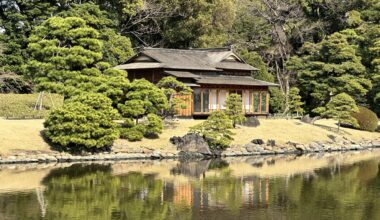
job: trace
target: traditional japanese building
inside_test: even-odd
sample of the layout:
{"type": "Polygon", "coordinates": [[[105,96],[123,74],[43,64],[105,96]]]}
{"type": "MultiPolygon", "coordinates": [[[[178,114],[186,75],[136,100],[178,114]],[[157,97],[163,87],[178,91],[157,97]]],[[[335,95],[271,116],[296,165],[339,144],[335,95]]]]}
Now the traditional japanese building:
{"type": "Polygon", "coordinates": [[[248,64],[241,58],[231,48],[193,49],[184,50],[180,49],[144,48],[123,64],[114,68],[128,71],[128,78],[132,81],[135,79],[145,78],[151,82],[156,83],[162,78],[166,76],[173,76],[193,89],[193,93],[190,97],[185,97],[187,101],[187,109],[180,109],[180,116],[198,116],[207,115],[214,111],[225,109],[225,101],[229,93],[236,93],[242,96],[244,112],[248,115],[267,115],[269,112],[269,95],[268,88],[277,84],[254,79],[252,76],[258,69],[248,64]]]}

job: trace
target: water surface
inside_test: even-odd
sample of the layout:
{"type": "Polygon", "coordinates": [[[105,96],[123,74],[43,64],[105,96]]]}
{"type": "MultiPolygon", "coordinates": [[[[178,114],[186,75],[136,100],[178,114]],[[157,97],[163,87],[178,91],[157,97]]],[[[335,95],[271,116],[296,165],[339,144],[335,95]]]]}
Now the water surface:
{"type": "Polygon", "coordinates": [[[360,152],[320,154],[297,156],[246,157],[242,158],[190,161],[129,161],[109,163],[94,163],[31,165],[0,165],[0,219],[47,219],[51,220],[70,219],[90,220],[103,219],[232,219],[380,219],[380,177],[379,173],[380,151],[360,152]]]}

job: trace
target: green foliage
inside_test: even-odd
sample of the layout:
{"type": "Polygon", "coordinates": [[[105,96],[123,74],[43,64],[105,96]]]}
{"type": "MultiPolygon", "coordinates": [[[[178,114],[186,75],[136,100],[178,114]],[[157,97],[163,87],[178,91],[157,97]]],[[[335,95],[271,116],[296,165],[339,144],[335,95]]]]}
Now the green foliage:
{"type": "Polygon", "coordinates": [[[157,137],[159,133],[160,134],[161,134],[163,129],[163,123],[161,118],[155,114],[150,113],[150,114],[147,115],[147,121],[145,125],[145,136],[148,137],[157,137]]]}
{"type": "Polygon", "coordinates": [[[100,62],[102,58],[102,53],[103,43],[99,38],[99,34],[95,29],[88,27],[83,19],[74,17],[61,18],[59,17],[51,17],[35,29],[29,40],[29,44],[28,48],[33,58],[29,62],[26,68],[38,85],[38,90],[44,90],[62,94],[67,97],[79,94],[84,91],[87,92],[98,92],[103,93],[112,99],[115,106],[121,99],[124,92],[128,87],[128,81],[125,77],[125,72],[118,70],[110,69],[110,65],[104,62],[100,62]]]}
{"type": "Polygon", "coordinates": [[[45,93],[42,104],[42,110],[34,110],[35,105],[39,94],[0,94],[0,117],[13,118],[19,119],[26,118],[42,118],[48,114],[55,107],[61,107],[63,104],[63,96],[55,94],[49,95],[45,93]]]}
{"type": "Polygon", "coordinates": [[[150,113],[157,114],[155,113],[161,112],[167,108],[167,100],[164,92],[153,84],[148,81],[144,79],[139,79],[133,81],[130,85],[127,93],[125,99],[126,99],[125,104],[119,104],[118,107],[123,116],[129,118],[133,118],[137,119],[150,113]]]}
{"type": "Polygon", "coordinates": [[[19,74],[22,72],[21,68],[24,63],[25,65],[27,58],[26,48],[28,41],[28,37],[34,26],[38,25],[43,21],[47,19],[57,10],[56,1],[47,1],[43,0],[31,1],[8,0],[1,3],[2,12],[0,15],[0,25],[1,29],[4,29],[4,33],[0,35],[0,41],[4,43],[5,47],[4,53],[4,57],[0,59],[0,66],[5,66],[5,69],[19,74]]]}
{"type": "MultiPolygon", "coordinates": [[[[249,64],[259,69],[259,71],[255,71],[253,75],[255,79],[261,80],[269,82],[275,82],[274,76],[270,73],[268,69],[268,65],[264,62],[262,58],[257,52],[253,51],[248,51],[247,49],[243,49],[240,53],[241,57],[249,64]]],[[[273,113],[279,113],[284,111],[285,107],[285,97],[283,93],[279,88],[271,87],[270,89],[269,87],[270,97],[270,111],[273,113]]]]}
{"type": "Polygon", "coordinates": [[[283,113],[285,109],[285,102],[286,102],[284,93],[278,88],[269,88],[270,96],[269,104],[270,106],[270,112],[273,113],[283,113]]]}
{"type": "Polygon", "coordinates": [[[335,33],[325,40],[316,44],[310,43],[306,43],[302,50],[302,57],[294,57],[288,64],[288,68],[298,72],[300,87],[303,96],[311,109],[324,105],[329,101],[331,94],[334,95],[341,93],[346,93],[354,98],[357,102],[362,103],[366,101],[363,98],[371,88],[372,84],[366,75],[366,71],[365,66],[361,63],[361,59],[357,52],[355,44],[352,39],[357,39],[358,35],[352,30],[347,32],[335,33]]]}
{"type": "Polygon", "coordinates": [[[355,118],[358,123],[357,129],[358,128],[360,128],[362,130],[373,132],[377,129],[378,125],[378,121],[379,121],[377,116],[374,112],[369,109],[365,107],[359,106],[359,111],[354,113],[352,113],[352,117],[355,118]]]}
{"type": "Polygon", "coordinates": [[[270,82],[274,82],[274,78],[272,74],[268,71],[268,67],[267,64],[265,64],[262,58],[257,52],[253,51],[249,52],[247,49],[243,49],[240,53],[241,57],[245,60],[244,61],[253,66],[259,69],[259,71],[255,71],[253,77],[256,79],[265,81],[270,82]]]}
{"type": "Polygon", "coordinates": [[[218,149],[223,150],[229,147],[233,139],[233,133],[229,129],[233,128],[231,119],[222,111],[216,111],[211,114],[206,121],[202,123],[191,128],[190,132],[198,133],[204,136],[209,145],[213,149],[218,149]]]}
{"type": "Polygon", "coordinates": [[[336,119],[338,122],[338,133],[340,128],[341,123],[350,124],[356,127],[360,126],[356,120],[351,114],[359,111],[354,99],[347,94],[345,93],[340,93],[332,98],[325,107],[320,107],[314,110],[314,112],[319,114],[323,117],[332,118],[336,119]]]}
{"type": "Polygon", "coordinates": [[[30,82],[17,75],[9,73],[4,73],[2,74],[0,69],[0,93],[6,93],[25,94],[30,93],[34,90],[32,90],[32,86],[30,82]]]}
{"type": "Polygon", "coordinates": [[[301,100],[302,97],[299,94],[300,90],[296,87],[294,87],[290,89],[289,96],[288,101],[289,99],[289,113],[294,114],[292,113],[302,114],[304,113],[304,109],[302,107],[304,104],[301,100]]]}
{"type": "Polygon", "coordinates": [[[44,123],[46,137],[53,143],[65,148],[72,150],[87,150],[112,146],[114,140],[119,137],[119,133],[116,123],[112,120],[119,117],[116,110],[111,107],[112,101],[108,98],[100,94],[85,93],[79,96],[75,96],[65,102],[64,106],[51,112],[44,123]]]}
{"type": "Polygon", "coordinates": [[[125,139],[132,142],[137,141],[139,141],[143,139],[144,135],[143,127],[138,125],[130,128],[120,128],[120,138],[125,139]]]}
{"type": "Polygon", "coordinates": [[[198,0],[190,0],[188,1],[177,1],[179,2],[162,1],[162,4],[167,6],[168,11],[174,11],[174,16],[170,17],[164,24],[164,31],[162,35],[168,47],[182,48],[195,47],[219,47],[224,45],[228,39],[227,32],[232,28],[235,16],[235,5],[233,0],[218,0],[214,1],[198,0]]]}
{"type": "Polygon", "coordinates": [[[235,94],[233,93],[228,95],[225,103],[226,107],[226,111],[225,112],[228,117],[232,120],[233,127],[235,128],[236,126],[236,124],[240,124],[246,120],[244,113],[243,114],[242,98],[239,94],[235,94]]]}
{"type": "Polygon", "coordinates": [[[120,64],[124,62],[135,53],[132,51],[132,45],[130,39],[117,33],[115,30],[118,23],[117,20],[112,19],[112,14],[108,13],[100,8],[100,6],[92,3],[86,3],[82,4],[74,4],[69,10],[59,13],[59,16],[64,17],[77,17],[81,18],[87,22],[85,23],[89,26],[99,31],[99,39],[103,41],[103,46],[102,50],[103,56],[103,61],[110,63],[113,66],[120,64]]]}
{"type": "Polygon", "coordinates": [[[180,96],[190,95],[192,93],[192,89],[176,79],[176,78],[170,76],[162,78],[157,84],[157,87],[161,89],[163,91],[167,98],[168,102],[168,108],[165,112],[166,116],[170,115],[171,116],[178,114],[178,109],[182,108],[186,108],[188,107],[184,104],[186,100],[180,96]]]}
{"type": "Polygon", "coordinates": [[[96,63],[102,59],[102,42],[98,40],[99,34],[95,29],[88,27],[83,19],[72,17],[65,18],[53,17],[47,20],[41,25],[36,28],[29,39],[29,50],[33,58],[28,64],[27,69],[38,85],[39,89],[59,93],[68,96],[78,93],[78,89],[87,91],[94,86],[92,82],[93,76],[100,75],[100,71],[94,67],[96,63]]]}

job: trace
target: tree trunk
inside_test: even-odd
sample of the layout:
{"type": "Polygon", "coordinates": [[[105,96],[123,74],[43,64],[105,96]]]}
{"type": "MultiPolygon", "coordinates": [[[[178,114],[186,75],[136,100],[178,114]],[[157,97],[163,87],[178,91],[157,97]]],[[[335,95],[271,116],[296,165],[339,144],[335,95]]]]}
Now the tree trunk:
{"type": "Polygon", "coordinates": [[[340,124],[340,119],[338,119],[338,134],[340,131],[340,126],[341,122],[340,124]]]}

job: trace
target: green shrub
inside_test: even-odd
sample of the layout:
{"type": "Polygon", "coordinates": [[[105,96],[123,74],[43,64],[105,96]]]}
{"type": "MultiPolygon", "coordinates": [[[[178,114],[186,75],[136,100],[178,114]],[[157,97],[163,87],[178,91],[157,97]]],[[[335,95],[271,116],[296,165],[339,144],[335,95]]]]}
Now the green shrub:
{"type": "Polygon", "coordinates": [[[135,125],[135,124],[134,120],[130,118],[126,118],[123,124],[123,127],[128,128],[134,127],[135,125]]]}
{"type": "Polygon", "coordinates": [[[223,150],[229,147],[233,139],[232,137],[233,133],[229,129],[233,128],[232,122],[226,114],[222,111],[216,111],[211,114],[206,121],[202,123],[191,128],[189,132],[197,133],[203,135],[208,143],[211,149],[223,150]]]}
{"type": "Polygon", "coordinates": [[[352,113],[352,115],[357,121],[359,125],[360,126],[355,126],[358,128],[362,130],[374,132],[377,129],[378,125],[378,118],[376,114],[368,108],[360,106],[359,108],[359,112],[355,113],[352,113]]]}
{"type": "Polygon", "coordinates": [[[138,126],[134,126],[136,127],[126,128],[120,128],[120,138],[125,139],[127,139],[129,141],[139,141],[143,139],[144,133],[142,132],[141,131],[138,126]]]}
{"type": "Polygon", "coordinates": [[[112,120],[118,117],[117,111],[111,107],[112,101],[108,98],[99,94],[83,94],[66,101],[63,107],[52,111],[44,123],[46,137],[53,143],[71,150],[94,149],[108,147],[112,147],[113,141],[119,137],[119,133],[116,123],[112,120]]]}
{"type": "Polygon", "coordinates": [[[157,137],[159,133],[160,134],[162,133],[163,125],[162,119],[158,116],[155,114],[148,114],[147,117],[147,122],[145,125],[145,136],[148,137],[157,137]]]}
{"type": "Polygon", "coordinates": [[[227,96],[226,105],[226,113],[231,120],[232,120],[233,126],[234,127],[236,127],[236,124],[240,124],[244,122],[246,120],[245,116],[243,112],[242,99],[241,95],[232,93],[234,94],[230,94],[227,96]]]}

